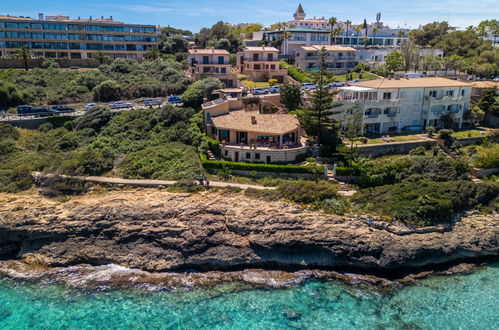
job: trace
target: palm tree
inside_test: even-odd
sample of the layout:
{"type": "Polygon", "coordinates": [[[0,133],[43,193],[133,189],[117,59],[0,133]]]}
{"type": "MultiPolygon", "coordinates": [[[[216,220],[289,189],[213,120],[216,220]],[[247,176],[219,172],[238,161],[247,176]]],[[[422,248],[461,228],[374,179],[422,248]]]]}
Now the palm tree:
{"type": "Polygon", "coordinates": [[[110,57],[106,55],[101,51],[99,49],[92,57],[97,60],[98,60],[100,65],[102,65],[104,62],[106,60],[110,57]]]}
{"type": "Polygon", "coordinates": [[[283,38],[285,42],[285,55],[288,55],[288,40],[291,39],[291,33],[288,31],[284,31],[283,36],[283,38]]]}
{"type": "Polygon", "coordinates": [[[348,44],[350,44],[349,28],[351,26],[352,22],[349,20],[348,20],[345,22],[346,26],[346,35],[348,39],[348,44]]]}
{"type": "Polygon", "coordinates": [[[337,23],[337,19],[335,17],[331,17],[328,22],[331,27],[331,38],[330,42],[331,46],[333,43],[333,39],[332,41],[333,37],[334,27],[337,23]]]}
{"type": "Polygon", "coordinates": [[[21,58],[22,60],[23,58],[25,71],[28,71],[29,69],[28,63],[28,59],[32,57],[32,53],[29,47],[25,45],[23,45],[17,52],[16,50],[15,57],[17,58],[21,58]]]}
{"type": "Polygon", "coordinates": [[[378,31],[378,30],[377,28],[373,28],[372,32],[373,34],[373,45],[376,45],[376,35],[378,31]]]}
{"type": "Polygon", "coordinates": [[[335,34],[334,32],[335,38],[335,44],[339,43],[338,42],[338,38],[336,37],[340,36],[343,31],[344,30],[340,27],[337,27],[335,30],[335,34]]]}
{"type": "Polygon", "coordinates": [[[149,47],[144,55],[144,58],[148,60],[155,60],[159,58],[160,58],[161,54],[157,47],[149,47]]]}
{"type": "Polygon", "coordinates": [[[359,25],[355,27],[357,43],[357,45],[359,44],[358,39],[358,37],[362,29],[362,25],[359,25]]]}

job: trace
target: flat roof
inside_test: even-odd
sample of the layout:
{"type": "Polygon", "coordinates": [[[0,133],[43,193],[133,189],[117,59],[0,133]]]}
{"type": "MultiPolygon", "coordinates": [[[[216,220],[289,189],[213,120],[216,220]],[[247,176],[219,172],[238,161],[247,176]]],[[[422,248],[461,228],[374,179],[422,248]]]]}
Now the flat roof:
{"type": "Polygon", "coordinates": [[[275,52],[279,52],[279,50],[274,47],[258,46],[246,46],[245,48],[244,46],[244,51],[260,51],[275,52]]]}
{"type": "Polygon", "coordinates": [[[437,77],[426,77],[424,78],[401,78],[399,79],[389,78],[370,80],[350,84],[354,86],[381,89],[413,88],[446,87],[472,87],[472,85],[468,83],[445,78],[437,77]]]}
{"type": "Polygon", "coordinates": [[[223,55],[227,55],[231,54],[226,50],[222,49],[189,49],[189,53],[192,54],[203,54],[207,55],[214,54],[223,55]]]}
{"type": "Polygon", "coordinates": [[[243,110],[235,111],[228,114],[215,117],[211,119],[217,129],[222,129],[244,131],[272,135],[281,135],[295,130],[300,127],[299,121],[295,115],[291,114],[261,114],[257,112],[247,112],[243,110]],[[253,123],[252,117],[256,118],[256,123],[253,123]]]}
{"type": "Polygon", "coordinates": [[[357,50],[352,47],[347,46],[331,45],[312,45],[310,46],[303,46],[299,47],[307,51],[319,51],[323,48],[325,48],[327,52],[328,51],[349,51],[353,52],[357,50]]]}
{"type": "Polygon", "coordinates": [[[354,86],[350,86],[346,87],[342,87],[338,88],[339,90],[354,91],[372,91],[376,89],[372,88],[364,87],[354,86]]]}

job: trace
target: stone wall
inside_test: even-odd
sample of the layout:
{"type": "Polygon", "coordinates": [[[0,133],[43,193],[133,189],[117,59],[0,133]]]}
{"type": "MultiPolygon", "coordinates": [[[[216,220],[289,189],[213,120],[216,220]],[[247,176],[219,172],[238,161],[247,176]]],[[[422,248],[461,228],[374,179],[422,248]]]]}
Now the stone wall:
{"type": "Polygon", "coordinates": [[[423,141],[400,142],[396,142],[387,144],[369,145],[358,146],[359,153],[364,156],[375,157],[392,154],[406,154],[410,151],[420,146],[423,146],[428,149],[433,147],[436,143],[435,141],[427,140],[421,140],[423,141]]]}
{"type": "Polygon", "coordinates": [[[221,151],[223,157],[229,158],[233,161],[236,161],[238,159],[237,161],[261,162],[267,162],[267,156],[271,157],[270,158],[270,163],[279,162],[291,162],[295,161],[296,157],[301,154],[305,154],[307,151],[306,145],[300,148],[288,149],[259,149],[239,148],[235,146],[225,146],[220,145],[221,151]],[[259,153],[259,160],[254,156],[259,153]],[[250,158],[246,158],[248,152],[250,154],[250,158]],[[238,153],[237,157],[236,156],[236,153],[238,153]]]}

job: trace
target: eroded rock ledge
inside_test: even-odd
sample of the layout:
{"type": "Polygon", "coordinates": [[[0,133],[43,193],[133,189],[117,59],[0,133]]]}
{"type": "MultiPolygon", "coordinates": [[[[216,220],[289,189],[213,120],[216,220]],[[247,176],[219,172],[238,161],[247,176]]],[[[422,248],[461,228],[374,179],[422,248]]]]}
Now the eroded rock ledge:
{"type": "Polygon", "coordinates": [[[151,271],[170,271],[191,269],[206,270],[227,269],[237,267],[248,268],[265,266],[278,268],[283,266],[328,267],[345,266],[384,270],[426,266],[479,257],[499,255],[499,215],[476,215],[465,217],[447,232],[441,230],[408,234],[407,229],[394,226],[387,230],[377,226],[368,226],[362,217],[332,216],[306,210],[291,203],[265,201],[249,199],[240,194],[225,195],[213,193],[191,195],[170,193],[153,189],[86,194],[64,202],[39,196],[34,192],[18,195],[0,194],[0,258],[17,259],[49,266],[64,266],[80,264],[102,265],[111,263],[151,271]]]}

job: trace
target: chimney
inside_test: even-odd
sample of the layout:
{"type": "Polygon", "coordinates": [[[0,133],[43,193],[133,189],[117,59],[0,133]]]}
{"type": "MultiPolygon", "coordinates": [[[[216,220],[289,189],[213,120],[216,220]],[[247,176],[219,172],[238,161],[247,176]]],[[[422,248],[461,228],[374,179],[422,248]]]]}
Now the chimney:
{"type": "Polygon", "coordinates": [[[112,14],[110,17],[110,20],[113,20],[112,14]]]}
{"type": "Polygon", "coordinates": [[[257,124],[256,117],[255,116],[251,116],[251,119],[252,125],[256,125],[257,124]]]}
{"type": "Polygon", "coordinates": [[[92,21],[92,16],[90,16],[89,20],[92,21]]]}
{"type": "Polygon", "coordinates": [[[78,16],[78,20],[81,20],[80,16],[78,16]]]}
{"type": "Polygon", "coordinates": [[[101,16],[101,19],[104,19],[104,16],[101,16]]]}

